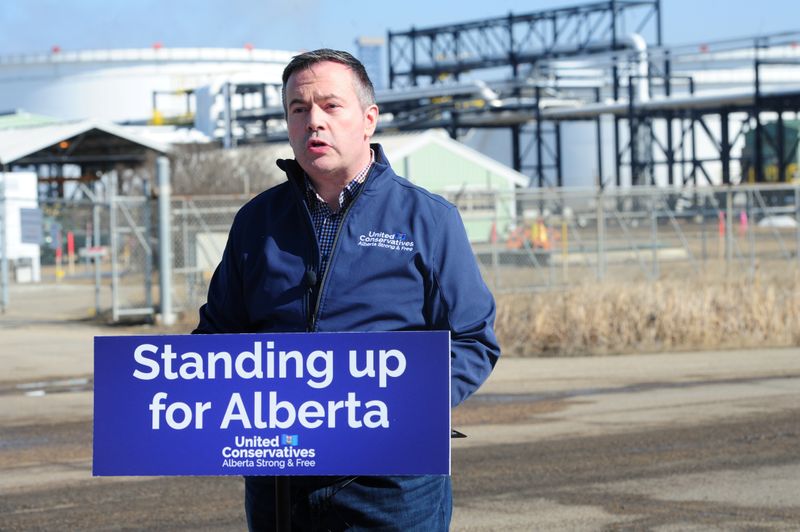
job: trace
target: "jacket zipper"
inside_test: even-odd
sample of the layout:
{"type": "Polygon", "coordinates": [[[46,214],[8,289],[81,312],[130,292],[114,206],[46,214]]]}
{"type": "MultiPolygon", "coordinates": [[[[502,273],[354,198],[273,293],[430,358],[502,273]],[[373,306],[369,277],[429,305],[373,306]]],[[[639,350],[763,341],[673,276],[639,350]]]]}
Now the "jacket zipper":
{"type": "MultiPolygon", "coordinates": [[[[327,266],[320,283],[313,311],[310,318],[309,328],[309,332],[314,332],[316,329],[317,317],[326,281],[329,276],[328,274],[331,270],[337,253],[339,237],[343,227],[345,226],[350,211],[366,187],[373,173],[374,167],[374,163],[367,176],[358,191],[356,195],[345,210],[335,236],[327,266]]],[[[316,241],[316,234],[314,234],[315,239],[316,241]]]]}
{"type": "MultiPolygon", "coordinates": [[[[316,279],[316,275],[319,264],[319,251],[317,248],[316,264],[307,266],[303,276],[302,282],[307,286],[303,297],[306,317],[306,329],[308,333],[313,330],[312,297],[314,286],[309,281],[311,276],[308,272],[313,272],[314,279],[316,279]]],[[[310,213],[301,192],[295,187],[293,187],[299,203],[302,210],[305,214],[304,218],[307,230],[311,233],[312,242],[316,243],[316,233],[310,217],[310,213]]]]}
{"type": "Polygon", "coordinates": [[[303,281],[307,288],[304,296],[304,300],[306,319],[306,324],[307,332],[311,332],[311,328],[313,323],[312,306],[312,299],[313,291],[317,283],[317,279],[315,270],[309,266],[304,273],[303,281]]]}

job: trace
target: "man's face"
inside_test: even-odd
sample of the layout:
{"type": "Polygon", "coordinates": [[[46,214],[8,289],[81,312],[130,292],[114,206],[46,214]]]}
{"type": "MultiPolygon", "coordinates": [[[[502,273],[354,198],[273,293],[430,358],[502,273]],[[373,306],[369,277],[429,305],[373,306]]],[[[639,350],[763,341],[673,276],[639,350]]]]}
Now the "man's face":
{"type": "Polygon", "coordinates": [[[354,177],[369,161],[369,142],[377,123],[378,109],[374,104],[363,110],[356,92],[354,75],[348,66],[334,62],[320,62],[307,69],[300,70],[292,74],[287,83],[285,94],[289,140],[297,161],[313,180],[343,184],[354,177]]]}

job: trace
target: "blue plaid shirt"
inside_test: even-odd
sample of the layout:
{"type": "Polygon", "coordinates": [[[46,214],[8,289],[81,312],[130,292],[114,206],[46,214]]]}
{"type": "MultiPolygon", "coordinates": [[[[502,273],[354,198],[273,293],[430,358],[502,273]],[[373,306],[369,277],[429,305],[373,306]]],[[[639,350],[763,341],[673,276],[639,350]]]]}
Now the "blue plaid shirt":
{"type": "Polygon", "coordinates": [[[307,174],[305,179],[306,187],[306,199],[310,212],[320,251],[321,265],[318,273],[320,280],[325,273],[336,236],[347,208],[358,193],[374,161],[374,152],[371,151],[371,159],[367,166],[358,173],[345,187],[341,192],[338,199],[339,208],[335,213],[330,207],[317,193],[307,174]]]}

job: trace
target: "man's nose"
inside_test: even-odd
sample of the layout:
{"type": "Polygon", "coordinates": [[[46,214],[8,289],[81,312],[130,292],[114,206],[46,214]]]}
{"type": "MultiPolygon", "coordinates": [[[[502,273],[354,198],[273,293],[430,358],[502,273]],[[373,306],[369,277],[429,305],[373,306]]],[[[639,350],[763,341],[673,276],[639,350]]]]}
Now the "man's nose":
{"type": "Polygon", "coordinates": [[[307,117],[307,126],[310,131],[316,131],[324,128],[323,123],[323,114],[321,109],[316,106],[312,106],[309,110],[307,117]]]}

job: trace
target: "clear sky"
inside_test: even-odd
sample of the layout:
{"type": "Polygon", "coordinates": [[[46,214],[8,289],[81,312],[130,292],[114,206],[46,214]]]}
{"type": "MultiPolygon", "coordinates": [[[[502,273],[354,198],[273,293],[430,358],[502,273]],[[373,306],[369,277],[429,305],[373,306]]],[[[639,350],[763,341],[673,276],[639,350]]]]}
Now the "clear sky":
{"type": "MultiPolygon", "coordinates": [[[[355,38],[363,35],[385,37],[387,30],[401,31],[416,27],[469,21],[513,13],[526,13],[553,7],[573,6],[584,2],[573,0],[469,0],[447,1],[415,0],[135,0],[0,0],[0,55],[48,52],[54,44],[65,50],[150,47],[158,41],[166,47],[241,47],[248,43],[258,48],[296,50],[329,47],[353,50],[355,38]]],[[[662,0],[664,41],[668,44],[684,44],[787,31],[800,31],[800,0],[662,0]]]]}

